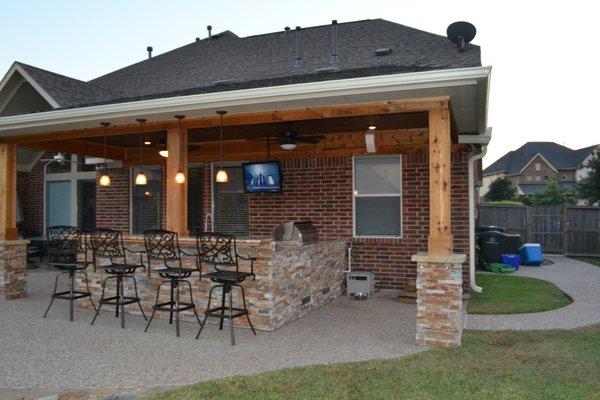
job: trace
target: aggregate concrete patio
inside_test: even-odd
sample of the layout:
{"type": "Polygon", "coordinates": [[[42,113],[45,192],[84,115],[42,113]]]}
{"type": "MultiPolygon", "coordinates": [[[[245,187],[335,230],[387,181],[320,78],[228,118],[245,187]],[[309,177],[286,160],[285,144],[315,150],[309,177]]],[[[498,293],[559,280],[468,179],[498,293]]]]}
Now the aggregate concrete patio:
{"type": "Polygon", "coordinates": [[[41,318],[49,301],[54,272],[40,270],[29,273],[29,296],[25,299],[0,302],[0,398],[3,388],[83,388],[114,387],[123,388],[160,387],[187,384],[209,379],[305,365],[349,362],[380,358],[393,358],[421,351],[426,348],[414,344],[416,312],[416,306],[399,303],[392,295],[380,294],[375,298],[360,302],[341,297],[323,307],[275,332],[258,332],[256,337],[247,329],[236,329],[236,347],[230,346],[228,330],[221,331],[214,325],[207,326],[199,340],[194,340],[199,325],[183,322],[181,337],[176,338],[174,328],[166,320],[158,319],[152,325],[148,333],[144,333],[145,321],[140,317],[127,314],[126,329],[121,329],[112,312],[103,312],[94,326],[90,326],[92,311],[76,308],[74,322],[68,321],[68,302],[56,300],[46,319],[41,318]]]}
{"type": "Polygon", "coordinates": [[[467,315],[466,329],[477,330],[535,330],[558,329],[572,329],[600,323],[600,268],[587,263],[562,256],[547,256],[555,264],[538,267],[522,267],[513,275],[537,278],[551,282],[572,298],[573,302],[567,306],[554,310],[536,313],[501,315],[475,315],[471,314],[467,315]]]}

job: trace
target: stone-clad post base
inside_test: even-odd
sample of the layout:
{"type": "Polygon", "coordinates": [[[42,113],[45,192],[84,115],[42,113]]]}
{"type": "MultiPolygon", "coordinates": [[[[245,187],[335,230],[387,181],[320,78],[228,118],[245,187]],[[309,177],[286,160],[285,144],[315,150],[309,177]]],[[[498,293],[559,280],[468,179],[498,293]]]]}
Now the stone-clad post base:
{"type": "Polygon", "coordinates": [[[26,284],[27,272],[27,240],[18,240],[14,241],[0,241],[0,299],[7,300],[22,298],[26,296],[27,290],[26,284]]]}
{"type": "Polygon", "coordinates": [[[417,324],[416,343],[423,345],[442,347],[455,347],[460,345],[463,327],[462,312],[462,265],[466,259],[466,254],[455,254],[447,256],[431,256],[424,253],[418,253],[412,256],[412,261],[417,262],[417,324]]]}

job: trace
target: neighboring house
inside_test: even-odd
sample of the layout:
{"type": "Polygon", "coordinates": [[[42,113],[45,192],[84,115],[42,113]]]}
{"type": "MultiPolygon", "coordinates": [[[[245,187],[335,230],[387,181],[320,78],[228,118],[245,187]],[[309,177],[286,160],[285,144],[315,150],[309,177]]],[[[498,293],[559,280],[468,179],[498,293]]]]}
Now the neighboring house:
{"type": "MultiPolygon", "coordinates": [[[[322,241],[344,239],[352,249],[351,259],[338,260],[342,265],[375,272],[384,288],[402,289],[416,281],[418,272],[432,294],[419,306],[419,343],[451,345],[459,341],[461,291],[474,284],[473,264],[465,261],[473,235],[469,205],[475,197],[468,178],[479,173],[474,157],[489,140],[487,117],[490,67],[481,67],[480,48],[470,43],[461,48],[444,37],[384,20],[376,19],[240,37],[227,30],[85,82],[16,62],[0,84],[0,186],[0,214],[10,216],[0,223],[0,246],[16,232],[12,206],[18,191],[25,225],[40,231],[52,224],[108,227],[124,231],[128,240],[147,229],[163,227],[187,236],[189,229],[211,219],[216,230],[267,241],[275,225],[290,220],[312,220],[322,241]],[[280,160],[284,184],[280,193],[256,195],[244,193],[241,162],[265,160],[280,160]],[[106,150],[110,168],[97,171],[85,161],[90,157],[102,158],[106,150]],[[46,164],[39,159],[64,151],[73,162],[46,164]],[[143,168],[149,185],[138,187],[133,177],[143,168]],[[215,182],[217,170],[225,168],[230,178],[227,183],[215,182]],[[216,110],[226,110],[221,142],[216,110]],[[100,174],[110,174],[110,186],[100,186],[100,174]],[[19,145],[18,186],[16,180],[15,144],[19,145]],[[437,323],[428,331],[429,322],[447,318],[453,321],[437,323]],[[183,171],[187,180],[175,182],[175,174],[183,171]],[[438,327],[449,331],[433,338],[438,327]],[[100,122],[111,122],[110,128],[100,129],[100,122]],[[175,115],[186,116],[178,122],[175,115]]],[[[299,289],[304,305],[305,293],[328,293],[331,288],[299,289]]],[[[298,276],[298,282],[308,285],[313,278],[298,276]]]]}
{"type": "Polygon", "coordinates": [[[480,197],[485,196],[489,189],[490,184],[498,178],[503,177],[510,179],[516,186],[519,194],[529,195],[545,188],[551,178],[555,178],[563,188],[574,188],[575,184],[589,174],[589,168],[586,167],[587,163],[600,146],[596,145],[574,150],[552,142],[528,142],[519,148],[506,154],[483,170],[483,181],[479,193],[480,197]]]}

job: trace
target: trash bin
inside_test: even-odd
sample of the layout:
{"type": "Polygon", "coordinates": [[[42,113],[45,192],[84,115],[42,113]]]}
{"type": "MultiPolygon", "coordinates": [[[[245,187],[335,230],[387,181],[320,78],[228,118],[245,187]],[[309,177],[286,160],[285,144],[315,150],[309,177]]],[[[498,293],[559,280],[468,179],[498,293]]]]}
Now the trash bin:
{"type": "Polygon", "coordinates": [[[477,242],[479,249],[481,258],[488,263],[501,263],[502,261],[501,257],[503,253],[508,254],[518,254],[521,243],[521,236],[517,234],[508,234],[497,231],[488,231],[484,232],[480,232],[477,236],[477,242]]]}
{"type": "Polygon", "coordinates": [[[513,266],[516,270],[518,270],[520,265],[520,256],[519,254],[507,253],[502,253],[501,256],[501,263],[513,266]]]}

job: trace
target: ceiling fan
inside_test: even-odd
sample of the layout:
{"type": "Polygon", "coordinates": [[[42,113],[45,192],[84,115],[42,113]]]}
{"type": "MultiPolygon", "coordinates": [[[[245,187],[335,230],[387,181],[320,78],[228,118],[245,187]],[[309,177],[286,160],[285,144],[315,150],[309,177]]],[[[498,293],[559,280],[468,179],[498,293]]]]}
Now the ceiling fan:
{"type": "Polygon", "coordinates": [[[69,162],[70,163],[78,163],[78,161],[75,161],[67,158],[64,153],[59,152],[56,154],[51,158],[47,158],[39,160],[46,163],[46,165],[47,165],[53,162],[55,162],[61,165],[63,165],[69,162]]]}
{"type": "Polygon", "coordinates": [[[297,143],[305,143],[316,144],[325,139],[325,135],[299,135],[297,131],[293,129],[292,122],[286,122],[285,125],[286,125],[285,130],[274,136],[267,134],[265,138],[257,139],[260,140],[267,140],[269,143],[271,139],[279,139],[280,147],[284,150],[290,151],[295,149],[297,147],[297,143]]]}

